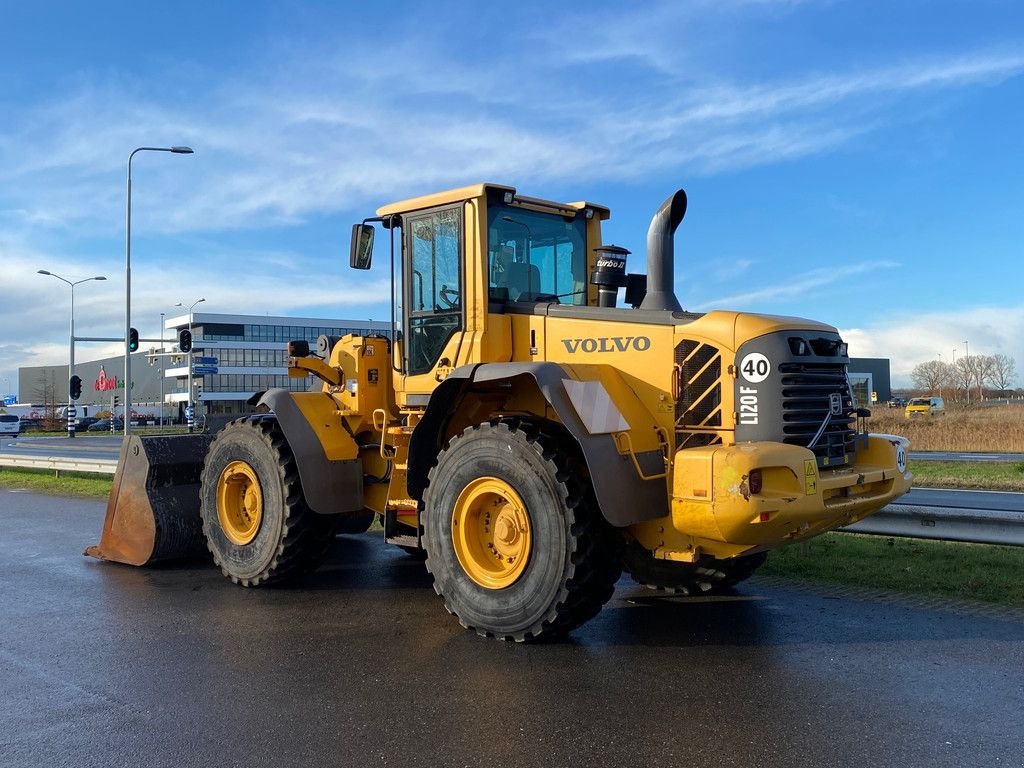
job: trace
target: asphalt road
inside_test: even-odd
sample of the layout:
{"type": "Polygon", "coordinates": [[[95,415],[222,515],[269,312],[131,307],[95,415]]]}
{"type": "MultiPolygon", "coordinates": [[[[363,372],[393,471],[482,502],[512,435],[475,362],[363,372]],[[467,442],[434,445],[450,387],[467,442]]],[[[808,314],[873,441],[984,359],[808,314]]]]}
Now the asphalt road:
{"type": "Polygon", "coordinates": [[[527,646],[482,639],[460,628],[435,597],[421,563],[367,536],[339,541],[328,564],[297,588],[249,591],[234,586],[208,565],[140,570],[82,558],[81,548],[96,541],[104,510],[102,502],[68,500],[0,490],[0,762],[2,766],[545,766],[1023,766],[1021,714],[1024,709],[1024,615],[969,604],[858,596],[756,577],[727,598],[707,599],[660,598],[624,580],[603,613],[562,643],[527,646]]]}

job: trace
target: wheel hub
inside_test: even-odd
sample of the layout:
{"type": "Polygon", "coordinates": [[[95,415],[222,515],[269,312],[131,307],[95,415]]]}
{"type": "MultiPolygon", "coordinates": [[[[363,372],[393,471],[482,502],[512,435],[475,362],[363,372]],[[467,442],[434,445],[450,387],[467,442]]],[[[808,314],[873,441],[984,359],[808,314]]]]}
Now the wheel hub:
{"type": "Polygon", "coordinates": [[[241,546],[251,543],[258,533],[262,520],[263,505],[262,490],[255,470],[245,461],[233,461],[226,466],[218,479],[217,494],[217,510],[218,520],[224,533],[232,543],[241,546]]]}
{"type": "Polygon", "coordinates": [[[532,542],[530,519],[525,505],[514,489],[506,481],[493,477],[481,477],[471,482],[463,490],[456,501],[452,514],[452,538],[456,556],[465,573],[477,584],[488,589],[502,589],[512,585],[521,575],[528,561],[532,542]]]}

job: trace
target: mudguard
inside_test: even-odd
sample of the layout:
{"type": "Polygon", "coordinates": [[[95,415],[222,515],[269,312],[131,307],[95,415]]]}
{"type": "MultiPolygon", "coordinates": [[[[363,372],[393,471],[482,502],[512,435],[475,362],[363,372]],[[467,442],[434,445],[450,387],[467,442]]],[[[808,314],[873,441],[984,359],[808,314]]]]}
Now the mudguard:
{"type": "Polygon", "coordinates": [[[666,516],[669,512],[667,485],[660,451],[639,452],[636,456],[646,476],[658,475],[650,480],[639,476],[630,458],[619,453],[611,433],[594,434],[590,432],[570,400],[563,380],[578,380],[559,364],[547,362],[532,363],[490,363],[461,367],[452,372],[433,392],[423,417],[411,436],[407,488],[414,498],[421,499],[427,483],[427,475],[441,449],[447,423],[458,409],[467,388],[474,384],[529,376],[562,423],[579,444],[590,473],[597,499],[604,517],[613,525],[623,527],[642,521],[666,516]]]}
{"type": "Polygon", "coordinates": [[[267,407],[275,416],[295,458],[306,502],[314,512],[325,515],[356,512],[363,510],[363,468],[358,456],[358,447],[352,437],[345,430],[336,414],[337,405],[327,393],[297,393],[282,389],[270,389],[260,397],[257,404],[267,407]]]}

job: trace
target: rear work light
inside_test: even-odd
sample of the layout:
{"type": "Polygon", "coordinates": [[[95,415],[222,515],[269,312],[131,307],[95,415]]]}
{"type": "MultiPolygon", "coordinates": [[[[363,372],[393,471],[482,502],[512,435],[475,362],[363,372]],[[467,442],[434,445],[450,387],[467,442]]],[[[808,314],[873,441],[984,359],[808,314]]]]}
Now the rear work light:
{"type": "Polygon", "coordinates": [[[750,494],[757,494],[761,492],[763,487],[763,477],[760,469],[753,469],[748,476],[748,486],[750,494]]]}

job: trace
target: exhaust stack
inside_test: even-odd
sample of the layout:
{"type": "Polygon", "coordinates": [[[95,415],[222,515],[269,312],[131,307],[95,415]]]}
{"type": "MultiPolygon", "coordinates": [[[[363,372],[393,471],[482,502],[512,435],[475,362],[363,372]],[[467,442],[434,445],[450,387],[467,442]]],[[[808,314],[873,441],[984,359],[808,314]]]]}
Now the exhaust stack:
{"type": "Polygon", "coordinates": [[[682,307],[674,293],[674,232],[684,217],[687,206],[687,198],[684,190],[679,189],[662,204],[652,219],[647,236],[647,293],[640,306],[640,310],[658,310],[681,311],[682,307]]]}

